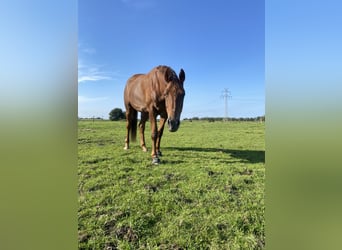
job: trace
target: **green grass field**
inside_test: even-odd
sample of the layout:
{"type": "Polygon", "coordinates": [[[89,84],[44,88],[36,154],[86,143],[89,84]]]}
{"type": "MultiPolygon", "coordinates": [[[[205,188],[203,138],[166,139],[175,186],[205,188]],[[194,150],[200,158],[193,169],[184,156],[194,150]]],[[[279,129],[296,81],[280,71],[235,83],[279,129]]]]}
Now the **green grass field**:
{"type": "MultiPolygon", "coordinates": [[[[137,142],[131,144],[130,151],[123,150],[125,135],[125,122],[97,121],[78,121],[78,181],[79,198],[78,225],[79,249],[263,249],[265,244],[264,196],[265,184],[265,152],[264,123],[256,122],[231,122],[183,121],[177,133],[171,133],[165,130],[161,145],[162,155],[160,165],[152,165],[150,154],[142,152],[137,142]]],[[[147,147],[151,150],[150,129],[149,124],[145,131],[147,147]]]]}

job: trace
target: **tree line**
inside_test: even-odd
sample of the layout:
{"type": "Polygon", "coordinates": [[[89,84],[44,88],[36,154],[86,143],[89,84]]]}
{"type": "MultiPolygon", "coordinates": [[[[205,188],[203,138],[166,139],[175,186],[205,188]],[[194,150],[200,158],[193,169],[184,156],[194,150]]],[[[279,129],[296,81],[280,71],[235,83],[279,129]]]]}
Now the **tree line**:
{"type": "MultiPolygon", "coordinates": [[[[182,120],[191,122],[194,121],[206,121],[210,122],[221,121],[258,121],[262,122],[265,121],[265,116],[260,116],[256,117],[239,117],[241,118],[230,117],[226,119],[227,118],[217,117],[199,117],[185,118],[182,120]]],[[[124,120],[125,118],[125,113],[122,109],[118,108],[114,108],[114,109],[110,111],[109,116],[109,120],[113,121],[124,120]]]]}
{"type": "Polygon", "coordinates": [[[206,121],[210,122],[221,121],[265,121],[265,116],[260,116],[256,117],[238,117],[240,118],[232,117],[227,118],[219,117],[199,117],[185,118],[182,120],[187,121],[191,121],[189,122],[196,121],[206,121]]]}
{"type": "MultiPolygon", "coordinates": [[[[210,122],[221,121],[257,121],[264,122],[265,120],[265,116],[258,116],[256,117],[238,117],[240,118],[232,117],[227,118],[219,117],[200,117],[184,118],[183,121],[190,121],[188,122],[197,121],[206,121],[210,122]]],[[[126,115],[124,111],[119,108],[115,108],[109,112],[109,120],[114,121],[124,120],[126,119],[126,115]]],[[[78,119],[82,119],[103,120],[103,118],[99,117],[94,117],[90,118],[80,118],[78,119]]]]}

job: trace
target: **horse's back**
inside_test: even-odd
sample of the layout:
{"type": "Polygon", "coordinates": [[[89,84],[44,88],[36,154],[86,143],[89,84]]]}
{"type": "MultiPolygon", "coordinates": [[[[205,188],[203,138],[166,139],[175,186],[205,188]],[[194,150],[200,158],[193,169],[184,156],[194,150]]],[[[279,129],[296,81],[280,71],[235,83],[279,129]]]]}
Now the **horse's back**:
{"type": "Polygon", "coordinates": [[[135,74],[127,80],[126,86],[124,92],[124,100],[126,107],[130,106],[134,108],[134,109],[138,111],[142,111],[146,109],[146,105],[148,101],[146,99],[148,95],[146,94],[149,90],[148,82],[149,82],[145,74],[135,74]]]}
{"type": "Polygon", "coordinates": [[[129,98],[130,93],[135,90],[140,84],[141,86],[142,78],[143,74],[135,74],[127,80],[126,85],[124,91],[124,97],[125,99],[129,98]]]}

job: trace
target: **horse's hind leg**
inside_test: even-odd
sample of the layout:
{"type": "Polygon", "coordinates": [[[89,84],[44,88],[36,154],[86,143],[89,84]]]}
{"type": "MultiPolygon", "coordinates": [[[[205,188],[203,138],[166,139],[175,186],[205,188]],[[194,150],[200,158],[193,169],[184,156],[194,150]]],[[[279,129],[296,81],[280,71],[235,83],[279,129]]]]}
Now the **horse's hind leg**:
{"type": "Polygon", "coordinates": [[[124,149],[127,150],[129,149],[129,139],[130,125],[131,127],[130,122],[130,121],[127,117],[126,126],[126,133],[125,144],[124,149]]]}
{"type": "Polygon", "coordinates": [[[133,120],[132,117],[134,114],[133,110],[130,108],[126,108],[126,133],[125,144],[124,149],[127,150],[129,149],[130,137],[130,132],[132,128],[132,124],[133,120]]]}
{"type": "Polygon", "coordinates": [[[139,126],[140,138],[140,143],[141,147],[144,152],[147,152],[147,148],[146,147],[144,134],[145,128],[145,124],[148,118],[148,113],[146,112],[141,112],[141,119],[138,125],[139,126]]]}

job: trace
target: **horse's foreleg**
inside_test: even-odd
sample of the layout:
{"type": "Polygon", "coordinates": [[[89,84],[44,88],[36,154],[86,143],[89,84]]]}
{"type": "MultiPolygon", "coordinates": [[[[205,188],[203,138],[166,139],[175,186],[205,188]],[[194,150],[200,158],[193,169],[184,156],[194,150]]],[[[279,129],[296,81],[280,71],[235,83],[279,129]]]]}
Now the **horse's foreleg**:
{"type": "Polygon", "coordinates": [[[126,126],[126,133],[125,144],[124,149],[127,150],[129,149],[129,137],[131,126],[130,119],[127,119],[126,126]]]}
{"type": "Polygon", "coordinates": [[[162,156],[162,154],[160,150],[160,144],[163,133],[165,123],[166,119],[161,117],[160,120],[159,124],[158,135],[156,145],[156,151],[158,156],[162,156]]]}
{"type": "Polygon", "coordinates": [[[147,152],[147,148],[146,147],[144,133],[146,120],[148,119],[148,113],[141,113],[141,119],[139,123],[140,139],[140,144],[142,148],[143,151],[146,152],[147,152]]]}
{"type": "Polygon", "coordinates": [[[152,163],[154,164],[158,164],[160,161],[157,154],[156,150],[156,146],[158,135],[157,124],[156,120],[156,116],[155,114],[151,114],[149,115],[151,126],[151,132],[152,146],[152,150],[151,154],[152,158],[152,163]]]}

